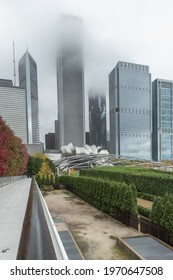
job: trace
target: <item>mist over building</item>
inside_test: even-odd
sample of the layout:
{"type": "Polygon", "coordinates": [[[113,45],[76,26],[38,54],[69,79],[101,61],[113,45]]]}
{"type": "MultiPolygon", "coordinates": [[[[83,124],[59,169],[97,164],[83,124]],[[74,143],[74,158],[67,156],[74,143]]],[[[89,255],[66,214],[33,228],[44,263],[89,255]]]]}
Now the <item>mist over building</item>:
{"type": "Polygon", "coordinates": [[[120,156],[140,158],[143,159],[151,159],[151,76],[149,72],[149,66],[124,62],[119,62],[109,75],[109,96],[110,118],[110,152],[120,156]]]}
{"type": "Polygon", "coordinates": [[[58,142],[59,148],[71,142],[76,146],[82,146],[85,142],[85,120],[84,97],[84,69],[83,54],[82,31],[82,22],[80,18],[74,16],[68,15],[62,15],[60,20],[61,34],[59,34],[59,45],[57,61],[57,78],[58,100],[58,142]]]}
{"type": "Polygon", "coordinates": [[[95,144],[96,146],[100,146],[104,149],[106,149],[106,98],[102,93],[102,95],[95,90],[90,90],[89,93],[89,141],[90,145],[95,144]]]}
{"type": "Polygon", "coordinates": [[[27,116],[28,138],[28,143],[30,144],[39,142],[39,118],[38,97],[38,93],[37,72],[37,64],[27,50],[26,52],[22,57],[19,62],[19,86],[25,89],[26,94],[27,116]]]}
{"type": "Polygon", "coordinates": [[[26,108],[26,101],[25,90],[22,88],[15,86],[13,86],[13,84],[12,80],[0,79],[0,115],[6,123],[13,131],[15,135],[21,139],[23,143],[27,144],[27,127],[26,108]]]}

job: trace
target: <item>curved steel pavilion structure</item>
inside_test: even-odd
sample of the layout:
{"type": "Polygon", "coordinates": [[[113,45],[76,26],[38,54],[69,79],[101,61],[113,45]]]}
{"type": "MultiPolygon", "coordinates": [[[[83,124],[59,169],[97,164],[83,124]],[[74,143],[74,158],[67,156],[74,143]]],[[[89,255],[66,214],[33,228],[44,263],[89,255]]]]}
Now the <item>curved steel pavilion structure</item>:
{"type": "Polygon", "coordinates": [[[159,169],[168,170],[172,170],[173,166],[169,164],[166,164],[161,162],[157,162],[139,158],[129,157],[125,157],[114,154],[108,154],[110,153],[106,150],[102,150],[101,147],[97,147],[94,145],[88,146],[90,145],[83,145],[83,147],[75,147],[71,142],[67,145],[62,147],[61,150],[62,156],[61,158],[57,160],[53,160],[53,161],[55,165],[60,171],[64,170],[73,169],[77,170],[91,168],[95,166],[114,166],[118,165],[135,166],[141,166],[151,167],[159,169]]]}

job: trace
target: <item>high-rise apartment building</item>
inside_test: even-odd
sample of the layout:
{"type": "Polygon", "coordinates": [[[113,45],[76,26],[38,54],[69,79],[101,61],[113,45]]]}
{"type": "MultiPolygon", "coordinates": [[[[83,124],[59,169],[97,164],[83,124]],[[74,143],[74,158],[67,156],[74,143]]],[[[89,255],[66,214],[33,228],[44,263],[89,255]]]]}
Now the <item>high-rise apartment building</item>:
{"type": "Polygon", "coordinates": [[[59,148],[72,142],[76,146],[80,146],[84,144],[85,140],[84,118],[85,114],[84,109],[84,74],[83,55],[82,32],[82,22],[80,18],[74,16],[68,15],[63,15],[61,18],[61,28],[62,32],[59,39],[59,50],[57,62],[57,78],[58,100],[58,126],[59,148]]]}
{"type": "Polygon", "coordinates": [[[28,135],[28,143],[32,144],[33,143],[38,143],[39,141],[39,119],[38,98],[38,93],[37,72],[37,67],[36,63],[27,50],[26,52],[22,57],[19,62],[19,86],[24,88],[26,92],[27,115],[28,135]]]}
{"type": "Polygon", "coordinates": [[[152,84],[152,117],[153,115],[152,121],[153,125],[152,144],[152,156],[153,160],[159,161],[166,160],[173,160],[173,81],[161,79],[156,79],[152,84]]]}
{"type": "Polygon", "coordinates": [[[109,75],[109,97],[110,119],[110,152],[116,154],[117,156],[121,156],[145,159],[151,159],[151,77],[148,66],[120,61],[109,75]]]}
{"type": "Polygon", "coordinates": [[[104,96],[98,95],[94,95],[94,91],[90,91],[89,94],[89,123],[90,139],[90,143],[91,145],[94,144],[97,146],[101,146],[102,148],[106,149],[106,97],[104,96]]]}
{"type": "Polygon", "coordinates": [[[6,122],[13,131],[15,135],[21,139],[23,143],[27,143],[27,128],[26,107],[26,101],[25,90],[22,88],[14,86],[14,88],[11,80],[0,79],[0,114],[5,122],[6,122]]]}

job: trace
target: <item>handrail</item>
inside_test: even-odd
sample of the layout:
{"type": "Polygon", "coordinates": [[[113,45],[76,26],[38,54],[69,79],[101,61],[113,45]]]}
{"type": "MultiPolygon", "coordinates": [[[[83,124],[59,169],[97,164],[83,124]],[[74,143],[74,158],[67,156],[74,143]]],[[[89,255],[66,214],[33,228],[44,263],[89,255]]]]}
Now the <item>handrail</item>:
{"type": "Polygon", "coordinates": [[[53,222],[53,221],[48,209],[41,192],[34,177],[32,178],[32,182],[25,215],[22,233],[18,250],[18,254],[17,259],[32,260],[57,260],[55,259],[62,260],[67,260],[68,258],[62,242],[53,222]]]}
{"type": "Polygon", "coordinates": [[[57,258],[58,259],[62,259],[67,260],[68,258],[68,257],[65,250],[62,242],[58,233],[56,229],[56,227],[51,216],[45,201],[41,192],[35,179],[33,180],[35,181],[38,191],[39,195],[43,208],[43,209],[47,223],[49,230],[52,241],[57,258]]]}

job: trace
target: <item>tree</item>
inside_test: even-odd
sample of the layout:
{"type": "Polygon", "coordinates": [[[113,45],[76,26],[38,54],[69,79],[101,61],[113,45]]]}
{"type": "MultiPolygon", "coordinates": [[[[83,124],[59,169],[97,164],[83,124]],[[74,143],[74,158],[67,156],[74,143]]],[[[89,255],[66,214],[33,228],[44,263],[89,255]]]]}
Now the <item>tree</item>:
{"type": "MultiPolygon", "coordinates": [[[[49,166],[48,172],[49,174],[53,174],[56,173],[56,168],[54,164],[46,155],[42,154],[35,154],[32,158],[30,155],[27,168],[27,172],[30,174],[36,174],[34,175],[40,174],[40,171],[43,167],[42,166],[44,162],[44,167],[46,162],[46,166],[49,166]]],[[[42,173],[43,173],[43,169],[41,172],[42,173]]],[[[44,176],[45,175],[47,175],[45,172],[44,176]]],[[[46,169],[45,171],[46,172],[46,169]]]]}
{"type": "Polygon", "coordinates": [[[56,173],[56,168],[52,160],[51,160],[44,154],[39,153],[34,155],[35,163],[35,174],[39,173],[41,167],[44,161],[45,162],[46,162],[50,169],[51,169],[52,173],[56,173]]]}
{"type": "Polygon", "coordinates": [[[48,158],[45,159],[45,160],[48,164],[50,168],[55,175],[56,172],[56,168],[53,162],[53,161],[48,158]]]}
{"type": "Polygon", "coordinates": [[[22,175],[26,170],[26,168],[28,160],[28,154],[25,145],[23,145],[21,139],[15,136],[13,132],[10,128],[3,120],[1,116],[0,117],[0,176],[9,176],[22,175]]]}
{"type": "Polygon", "coordinates": [[[161,220],[163,216],[164,211],[163,198],[159,197],[155,197],[155,199],[154,199],[151,211],[150,216],[151,221],[156,224],[160,224],[161,222],[161,220]]]}
{"type": "Polygon", "coordinates": [[[124,196],[122,201],[121,210],[123,210],[133,214],[137,214],[138,212],[136,196],[135,197],[134,188],[133,190],[131,185],[127,186],[125,191],[124,196]]]}
{"type": "Polygon", "coordinates": [[[173,204],[168,200],[166,203],[162,219],[161,220],[160,224],[167,229],[172,232],[173,232],[173,204]]]}
{"type": "Polygon", "coordinates": [[[39,171],[43,162],[43,159],[30,156],[29,159],[27,167],[27,172],[30,174],[34,174],[32,175],[38,174],[39,171]]]}
{"type": "Polygon", "coordinates": [[[47,176],[51,176],[52,173],[53,175],[53,173],[50,167],[49,166],[48,162],[46,161],[44,161],[41,166],[40,171],[39,169],[38,175],[42,176],[40,177],[45,176],[46,177],[47,176]]]}

